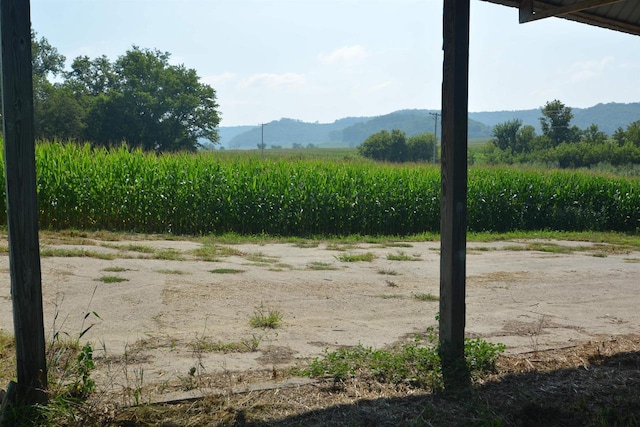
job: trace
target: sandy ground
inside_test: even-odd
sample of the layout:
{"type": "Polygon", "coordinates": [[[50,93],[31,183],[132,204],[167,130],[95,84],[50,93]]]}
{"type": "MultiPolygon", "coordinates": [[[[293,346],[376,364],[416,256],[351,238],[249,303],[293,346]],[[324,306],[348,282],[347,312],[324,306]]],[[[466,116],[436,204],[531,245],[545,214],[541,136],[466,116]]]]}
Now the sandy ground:
{"type": "MultiPolygon", "coordinates": [[[[195,259],[191,253],[202,244],[189,241],[118,241],[104,247],[105,241],[88,240],[80,245],[43,244],[43,248],[79,248],[116,254],[116,259],[107,260],[90,257],[42,257],[45,327],[49,336],[58,331],[75,338],[86,326],[94,325],[82,339],[93,341],[99,369],[104,368],[101,360],[126,359],[129,366],[144,371],[144,382],[160,382],[186,376],[191,366],[205,372],[272,369],[294,364],[303,359],[322,355],[323,350],[359,344],[380,347],[398,342],[435,325],[439,302],[419,299],[420,294],[439,294],[439,242],[412,242],[410,247],[370,244],[337,247],[324,242],[312,247],[287,243],[224,245],[238,252],[211,262],[195,259]],[[266,312],[276,310],[282,314],[282,325],[276,329],[255,329],[248,322],[260,307],[266,312]],[[197,343],[236,345],[244,349],[257,343],[257,352],[194,351],[197,343]],[[183,260],[149,259],[150,254],[140,253],[138,248],[173,249],[184,256],[183,260]],[[373,262],[343,262],[338,259],[342,254],[375,253],[373,262]],[[118,283],[106,283],[96,280],[108,274],[128,279],[118,283]],[[406,261],[387,260],[387,256],[403,254],[420,260],[406,261]],[[233,274],[213,273],[217,268],[242,270],[233,274]],[[86,312],[96,312],[100,318],[91,315],[84,319],[86,312]],[[124,271],[104,271],[115,267],[124,271]]],[[[562,254],[524,249],[528,242],[468,243],[467,266],[467,335],[506,344],[508,353],[518,353],[569,346],[605,335],[640,333],[640,253],[575,242],[551,242],[562,247],[580,247],[576,251],[562,254]]],[[[8,256],[0,257],[0,329],[13,331],[8,256]]]]}

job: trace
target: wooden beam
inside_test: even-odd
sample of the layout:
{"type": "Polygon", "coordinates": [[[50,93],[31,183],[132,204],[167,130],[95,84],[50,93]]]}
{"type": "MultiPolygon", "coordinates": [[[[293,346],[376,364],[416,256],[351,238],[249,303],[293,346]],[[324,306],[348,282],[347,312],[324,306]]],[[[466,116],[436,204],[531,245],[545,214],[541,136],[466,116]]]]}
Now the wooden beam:
{"type": "Polygon", "coordinates": [[[38,214],[36,201],[35,146],[33,123],[33,100],[30,13],[29,0],[0,0],[0,28],[3,120],[4,132],[9,257],[17,363],[18,403],[46,402],[47,377],[42,302],[41,273],[38,234],[38,214]]]}
{"type": "Polygon", "coordinates": [[[520,23],[530,22],[550,17],[556,17],[571,14],[598,7],[620,2],[625,0],[584,0],[580,2],[568,5],[555,7],[543,2],[547,7],[545,10],[533,11],[533,0],[520,0],[520,23]]]}
{"type": "Polygon", "coordinates": [[[533,16],[534,11],[533,8],[533,0],[520,0],[519,9],[519,23],[529,22],[533,16]]]}
{"type": "Polygon", "coordinates": [[[467,173],[468,85],[470,0],[444,0],[443,33],[444,40],[443,44],[444,52],[442,98],[442,145],[441,164],[442,184],[441,209],[440,313],[439,326],[441,355],[444,360],[464,362],[465,292],[466,258],[467,173]]]}

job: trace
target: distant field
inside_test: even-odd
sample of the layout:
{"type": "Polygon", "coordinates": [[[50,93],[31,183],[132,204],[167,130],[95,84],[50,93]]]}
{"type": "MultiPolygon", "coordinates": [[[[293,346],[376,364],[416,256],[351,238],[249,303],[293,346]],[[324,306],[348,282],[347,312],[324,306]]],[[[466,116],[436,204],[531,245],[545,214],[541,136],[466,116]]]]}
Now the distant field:
{"type": "Polygon", "coordinates": [[[221,158],[228,158],[259,157],[283,159],[333,159],[340,160],[356,158],[364,160],[358,153],[356,148],[341,147],[339,148],[311,148],[291,149],[284,148],[280,149],[266,148],[263,150],[254,149],[248,150],[221,150],[211,151],[221,158]]]}

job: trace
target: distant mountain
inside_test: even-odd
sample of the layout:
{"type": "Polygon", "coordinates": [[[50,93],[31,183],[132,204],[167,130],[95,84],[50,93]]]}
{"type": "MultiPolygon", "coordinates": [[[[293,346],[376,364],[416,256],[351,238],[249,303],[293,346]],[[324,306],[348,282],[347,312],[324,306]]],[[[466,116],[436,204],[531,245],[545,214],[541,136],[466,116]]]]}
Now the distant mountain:
{"type": "MultiPolygon", "coordinates": [[[[377,117],[350,117],[337,120],[332,123],[309,123],[298,120],[285,118],[264,125],[264,142],[267,147],[275,146],[290,147],[294,144],[324,146],[358,146],[371,134],[384,130],[400,129],[410,136],[425,132],[434,132],[434,110],[401,110],[377,117]]],[[[625,128],[630,123],[640,119],[640,102],[626,104],[618,103],[598,104],[589,108],[572,108],[574,118],[571,122],[583,130],[593,124],[597,124],[600,130],[610,135],[619,127],[625,128]]],[[[494,125],[519,118],[526,125],[532,125],[540,132],[539,119],[541,115],[540,109],[512,111],[480,112],[469,113],[468,132],[469,138],[490,138],[494,125]]],[[[221,144],[226,148],[239,149],[257,148],[263,137],[261,126],[220,127],[221,144]]],[[[440,138],[440,124],[438,124],[438,135],[440,138]]]]}
{"type": "Polygon", "coordinates": [[[227,145],[228,148],[237,149],[243,149],[256,148],[263,140],[267,148],[276,145],[284,147],[290,147],[294,144],[301,144],[304,146],[311,144],[317,145],[324,144],[342,145],[342,131],[343,129],[361,121],[368,120],[370,118],[344,118],[328,124],[313,123],[309,123],[287,118],[284,118],[277,121],[273,121],[264,125],[264,131],[261,126],[252,127],[248,130],[231,138],[227,145]]]}
{"type": "MultiPolygon", "coordinates": [[[[408,136],[412,136],[422,133],[433,133],[435,130],[435,110],[401,110],[389,114],[373,118],[369,120],[355,124],[343,130],[342,141],[351,147],[358,146],[372,134],[385,130],[390,131],[393,129],[398,129],[404,131],[408,136]]],[[[470,138],[485,138],[491,136],[491,129],[484,124],[475,120],[469,119],[468,126],[468,134],[470,138]]],[[[440,123],[438,123],[437,135],[441,135],[440,123]]]]}
{"type": "Polygon", "coordinates": [[[220,138],[220,145],[227,147],[229,147],[229,143],[234,137],[238,135],[246,132],[252,130],[256,126],[234,126],[226,127],[222,126],[218,130],[220,138]]]}

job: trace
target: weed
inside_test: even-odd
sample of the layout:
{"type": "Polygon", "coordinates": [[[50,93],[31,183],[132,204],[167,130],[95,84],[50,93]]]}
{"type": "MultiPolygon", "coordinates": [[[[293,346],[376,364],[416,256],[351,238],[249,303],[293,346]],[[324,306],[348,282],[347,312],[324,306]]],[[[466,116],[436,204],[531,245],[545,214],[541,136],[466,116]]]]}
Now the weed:
{"type": "Polygon", "coordinates": [[[163,274],[179,275],[190,274],[186,272],[181,270],[163,269],[159,269],[161,270],[157,270],[157,272],[163,274]]]}
{"type": "MultiPolygon", "coordinates": [[[[336,381],[343,381],[357,374],[372,377],[383,383],[396,383],[407,382],[421,388],[439,389],[443,386],[440,360],[437,341],[433,328],[429,328],[425,337],[419,335],[415,336],[413,341],[400,345],[396,345],[386,350],[375,350],[370,347],[359,345],[349,348],[344,348],[333,351],[325,350],[323,357],[315,358],[306,368],[294,370],[294,373],[315,378],[331,377],[336,381]]],[[[467,339],[465,343],[465,360],[470,371],[475,375],[493,370],[497,359],[505,349],[504,344],[492,344],[480,339],[475,340],[467,339]]]]}
{"type": "Polygon", "coordinates": [[[3,329],[0,329],[0,385],[6,385],[11,380],[15,380],[16,365],[15,350],[15,341],[13,336],[3,329]]]}
{"type": "Polygon", "coordinates": [[[167,260],[183,260],[184,258],[183,254],[179,251],[174,249],[163,249],[156,252],[152,255],[152,258],[156,259],[167,260]]]}
{"type": "Polygon", "coordinates": [[[387,242],[383,244],[383,246],[390,247],[397,247],[408,248],[413,247],[413,245],[409,243],[405,242],[387,242]]]}
{"type": "Polygon", "coordinates": [[[397,272],[397,271],[389,269],[381,269],[377,270],[377,273],[383,275],[388,275],[395,276],[401,274],[397,272]]]}
{"type": "Polygon", "coordinates": [[[278,328],[281,324],[282,320],[282,315],[279,310],[271,309],[266,308],[261,302],[260,306],[255,308],[253,315],[250,319],[249,323],[251,327],[259,328],[268,329],[266,328],[274,329],[278,328]]]}
{"type": "Polygon", "coordinates": [[[505,351],[506,347],[504,344],[499,343],[497,344],[491,343],[481,339],[473,339],[465,338],[465,357],[468,367],[471,372],[479,373],[492,371],[495,367],[495,363],[498,357],[505,351]]]}
{"type": "Polygon", "coordinates": [[[418,294],[413,294],[413,298],[418,300],[421,301],[438,301],[439,299],[438,297],[432,294],[428,293],[416,293],[418,294]]]}
{"type": "Polygon", "coordinates": [[[315,248],[319,246],[319,241],[313,240],[311,241],[303,241],[294,243],[294,246],[300,248],[315,248]]]}
{"type": "Polygon", "coordinates": [[[115,266],[113,267],[109,267],[102,269],[102,271],[109,272],[120,272],[129,271],[129,269],[122,267],[115,266]]]}
{"type": "Polygon", "coordinates": [[[326,250],[340,251],[344,251],[353,249],[357,249],[359,247],[355,244],[351,243],[344,244],[336,243],[330,243],[326,245],[326,250]]]}
{"type": "Polygon", "coordinates": [[[369,252],[364,253],[356,254],[342,254],[336,257],[339,260],[343,262],[357,262],[361,261],[368,262],[372,262],[376,257],[375,253],[369,252]]]}
{"type": "Polygon", "coordinates": [[[181,384],[184,391],[194,390],[197,386],[196,374],[197,370],[195,366],[194,366],[189,369],[186,377],[179,376],[177,377],[181,384]]]}
{"type": "Polygon", "coordinates": [[[124,278],[117,276],[110,275],[106,276],[103,276],[95,280],[105,283],[117,283],[127,281],[129,281],[129,279],[124,278]]]}
{"type": "Polygon", "coordinates": [[[418,261],[422,259],[417,254],[411,255],[409,255],[402,251],[399,251],[395,254],[388,254],[387,256],[387,260],[398,261],[418,261]]]}
{"type": "Polygon", "coordinates": [[[112,253],[103,252],[99,251],[94,251],[82,249],[78,249],[50,248],[46,247],[41,249],[39,254],[43,257],[87,257],[107,260],[111,260],[116,259],[116,255],[112,253]]]}
{"type": "Polygon", "coordinates": [[[255,253],[251,254],[246,254],[245,253],[244,258],[252,262],[262,264],[271,264],[276,263],[278,259],[277,257],[267,256],[260,252],[255,253]]]}
{"type": "Polygon", "coordinates": [[[222,341],[213,342],[203,337],[198,337],[196,341],[190,346],[196,351],[204,351],[222,353],[244,353],[257,351],[264,336],[260,335],[252,334],[252,336],[248,338],[244,338],[238,342],[220,342],[222,341]]]}
{"type": "Polygon", "coordinates": [[[332,266],[330,263],[322,262],[318,261],[314,261],[307,264],[307,269],[314,270],[337,270],[337,267],[332,266]]]}
{"type": "Polygon", "coordinates": [[[209,272],[216,274],[236,274],[243,273],[245,270],[229,268],[217,268],[219,269],[209,270],[209,272]]]}
{"type": "Polygon", "coordinates": [[[244,253],[234,248],[212,244],[205,244],[205,245],[192,251],[193,256],[201,260],[211,262],[218,262],[222,257],[237,256],[243,256],[244,253]]]}
{"type": "Polygon", "coordinates": [[[526,245],[527,250],[534,251],[538,251],[551,253],[562,254],[569,254],[573,252],[573,250],[571,247],[549,242],[531,242],[526,245]]]}
{"type": "Polygon", "coordinates": [[[389,280],[385,280],[385,284],[386,282],[387,286],[392,287],[394,288],[399,286],[396,282],[389,280]]]}
{"type": "Polygon", "coordinates": [[[377,296],[380,298],[383,299],[400,299],[405,298],[401,295],[397,294],[382,294],[377,296]]]}
{"type": "Polygon", "coordinates": [[[151,254],[157,251],[152,247],[143,245],[131,244],[125,244],[101,243],[103,244],[101,246],[108,248],[115,249],[122,251],[128,251],[133,252],[146,253],[151,254]]]}

